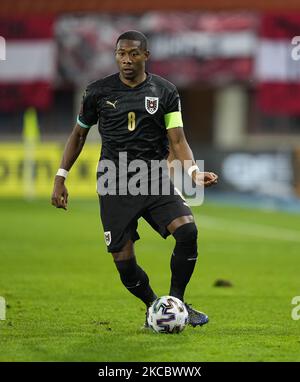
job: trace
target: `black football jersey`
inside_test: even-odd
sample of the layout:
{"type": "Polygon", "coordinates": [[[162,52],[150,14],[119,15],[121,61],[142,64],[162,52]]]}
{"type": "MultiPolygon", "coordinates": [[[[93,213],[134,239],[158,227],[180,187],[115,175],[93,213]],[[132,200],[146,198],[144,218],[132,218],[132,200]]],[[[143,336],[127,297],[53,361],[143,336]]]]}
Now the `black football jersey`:
{"type": "Polygon", "coordinates": [[[180,106],[180,99],[175,85],[157,75],[148,73],[145,81],[133,88],[120,81],[119,72],[94,82],[88,86],[84,95],[80,112],[77,121],[82,128],[89,128],[98,122],[98,127],[102,140],[102,147],[100,161],[104,159],[112,160],[117,164],[119,157],[119,153],[126,152],[128,160],[141,159],[147,162],[154,160],[162,160],[168,156],[168,149],[167,128],[182,127],[182,122],[180,106]]]}

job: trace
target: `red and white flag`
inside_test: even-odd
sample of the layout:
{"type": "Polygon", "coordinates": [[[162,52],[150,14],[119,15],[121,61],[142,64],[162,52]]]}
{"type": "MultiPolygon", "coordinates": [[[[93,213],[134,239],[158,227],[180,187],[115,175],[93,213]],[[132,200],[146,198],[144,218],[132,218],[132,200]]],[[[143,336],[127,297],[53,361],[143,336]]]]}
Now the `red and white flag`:
{"type": "Polygon", "coordinates": [[[51,85],[54,79],[55,73],[56,58],[55,53],[55,43],[53,37],[53,17],[44,16],[16,17],[0,17],[0,34],[5,40],[6,44],[6,60],[0,60],[0,111],[11,111],[22,110],[27,107],[32,106],[38,109],[46,109],[51,105],[52,97],[52,92],[51,85]]]}
{"type": "Polygon", "coordinates": [[[256,58],[256,76],[258,83],[257,101],[260,108],[264,113],[271,115],[300,115],[300,60],[296,60],[293,51],[296,47],[292,43],[292,39],[296,36],[300,36],[300,12],[293,13],[270,13],[263,15],[262,20],[260,38],[256,58]]]}

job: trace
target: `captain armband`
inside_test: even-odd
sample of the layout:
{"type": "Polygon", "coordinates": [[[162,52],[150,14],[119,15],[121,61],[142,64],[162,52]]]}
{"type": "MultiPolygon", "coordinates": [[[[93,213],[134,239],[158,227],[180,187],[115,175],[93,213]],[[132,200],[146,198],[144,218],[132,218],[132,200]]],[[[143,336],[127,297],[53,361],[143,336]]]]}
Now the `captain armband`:
{"type": "Polygon", "coordinates": [[[166,129],[169,129],[179,127],[183,127],[183,125],[182,116],[180,111],[176,111],[164,115],[164,117],[166,129]]]}

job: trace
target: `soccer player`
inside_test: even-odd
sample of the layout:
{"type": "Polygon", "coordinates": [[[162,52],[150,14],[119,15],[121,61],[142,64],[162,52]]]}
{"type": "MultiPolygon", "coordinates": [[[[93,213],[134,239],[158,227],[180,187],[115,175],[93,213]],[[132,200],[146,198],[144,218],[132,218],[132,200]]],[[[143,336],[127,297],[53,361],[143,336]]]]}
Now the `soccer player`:
{"type": "MultiPolygon", "coordinates": [[[[119,72],[91,83],[86,90],[76,124],[66,144],[60,168],[55,177],[52,204],[58,208],[67,209],[68,195],[65,182],[68,172],[80,154],[91,126],[97,123],[102,140],[102,147],[97,174],[100,211],[107,249],[111,253],[122,282],[128,291],[143,301],[148,308],[157,297],[150,285],[148,276],[137,263],[134,250],[134,243],[139,237],[137,230],[138,218],[143,217],[164,239],[171,234],[175,240],[175,247],[171,257],[171,280],[169,294],[183,301],[186,287],[193,273],[197,256],[197,228],[190,208],[178,194],[169,178],[171,189],[170,194],[133,195],[127,192],[111,192],[101,195],[103,184],[100,178],[106,175],[102,164],[110,160],[119,169],[119,154],[126,153],[126,163],[139,159],[148,164],[154,160],[164,160],[170,155],[180,161],[184,167],[188,160],[192,165],[186,169],[196,184],[205,187],[217,183],[217,175],[210,172],[201,172],[195,163],[192,152],[185,138],[180,107],[180,100],[176,87],[165,79],[145,71],[145,64],[149,57],[148,42],[144,34],[137,31],[128,31],[119,36],[116,43],[115,56],[119,72]]],[[[189,315],[189,324],[194,327],[208,323],[208,316],[186,304],[189,315]]],[[[118,186],[124,174],[120,172],[116,181],[118,186]]],[[[158,182],[161,183],[165,175],[160,174],[158,182]]]]}

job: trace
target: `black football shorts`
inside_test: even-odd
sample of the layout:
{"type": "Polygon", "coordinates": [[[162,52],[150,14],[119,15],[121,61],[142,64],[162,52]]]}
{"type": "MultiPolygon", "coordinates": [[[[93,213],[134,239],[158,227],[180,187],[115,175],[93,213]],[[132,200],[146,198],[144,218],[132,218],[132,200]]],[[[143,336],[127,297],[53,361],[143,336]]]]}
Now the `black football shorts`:
{"type": "Polygon", "coordinates": [[[164,238],[170,235],[167,226],[175,219],[182,216],[193,215],[190,208],[185,201],[174,188],[170,195],[139,195],[135,196],[131,195],[99,195],[100,212],[104,233],[104,237],[108,252],[119,252],[127,242],[129,240],[135,241],[140,238],[137,231],[138,223],[138,219],[142,217],[164,238]]]}

